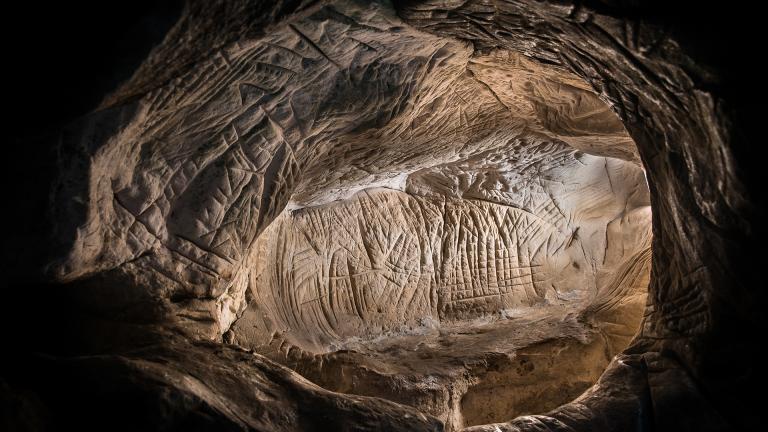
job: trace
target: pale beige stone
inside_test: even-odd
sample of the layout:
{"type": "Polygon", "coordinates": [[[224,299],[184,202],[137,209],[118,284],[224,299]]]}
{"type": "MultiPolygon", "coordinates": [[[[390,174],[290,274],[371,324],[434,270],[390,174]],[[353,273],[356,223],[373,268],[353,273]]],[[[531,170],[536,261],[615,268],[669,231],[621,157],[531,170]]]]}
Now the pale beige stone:
{"type": "Polygon", "coordinates": [[[334,391],[386,398],[415,407],[444,421],[448,430],[549,410],[572,399],[592,385],[615,354],[624,349],[639,328],[650,264],[650,199],[637,151],[618,117],[582,79],[506,49],[478,50],[466,41],[422,32],[402,22],[387,3],[341,1],[310,7],[259,37],[238,39],[170,82],[122,105],[107,104],[84,121],[79,140],[70,144],[87,156],[87,170],[65,173],[57,198],[64,211],[59,223],[76,233],[70,249],[49,267],[59,282],[99,279],[117,287],[114,303],[142,295],[159,304],[170,321],[200,338],[235,343],[287,365],[316,383],[334,391]]]}

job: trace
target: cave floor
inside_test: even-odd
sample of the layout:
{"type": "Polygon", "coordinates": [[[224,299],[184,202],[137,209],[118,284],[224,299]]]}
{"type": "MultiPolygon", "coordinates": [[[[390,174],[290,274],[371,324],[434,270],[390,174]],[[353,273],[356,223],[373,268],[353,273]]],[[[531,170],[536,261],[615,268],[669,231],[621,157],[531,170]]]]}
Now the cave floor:
{"type": "Polygon", "coordinates": [[[504,420],[510,415],[537,413],[552,409],[575,398],[595,381],[610,360],[609,344],[597,328],[582,319],[577,307],[571,306],[530,307],[495,317],[452,323],[426,323],[422,326],[369,339],[351,338],[340,342],[327,353],[313,354],[292,346],[279,337],[257,351],[295,370],[318,385],[337,392],[380,397],[415,407],[444,421],[448,431],[466,426],[504,420]]]}

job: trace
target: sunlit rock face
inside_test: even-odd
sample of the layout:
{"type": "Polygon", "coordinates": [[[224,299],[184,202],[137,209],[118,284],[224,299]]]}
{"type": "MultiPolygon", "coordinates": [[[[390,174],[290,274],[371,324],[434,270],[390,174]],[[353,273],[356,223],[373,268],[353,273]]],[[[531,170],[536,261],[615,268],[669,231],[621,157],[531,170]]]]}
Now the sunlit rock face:
{"type": "MultiPolygon", "coordinates": [[[[55,279],[84,285],[91,305],[128,321],[159,322],[191,333],[193,338],[224,341],[272,358],[330,391],[391,399],[437,418],[450,430],[550,410],[573,399],[594,383],[614,355],[625,348],[640,326],[650,268],[650,198],[637,149],[613,111],[580,78],[507,49],[478,50],[466,41],[422,32],[403,22],[388,3],[342,1],[307,7],[260,35],[240,35],[172,80],[135,96],[144,69],[100,108],[71,128],[62,141],[62,175],[54,196],[57,228],[67,250],[48,267],[55,279]]],[[[302,390],[336,402],[347,397],[323,392],[270,362],[263,369],[277,368],[302,390]]],[[[422,415],[424,429],[437,423],[422,415]]],[[[152,69],[156,56],[143,66],[152,69]]]]}

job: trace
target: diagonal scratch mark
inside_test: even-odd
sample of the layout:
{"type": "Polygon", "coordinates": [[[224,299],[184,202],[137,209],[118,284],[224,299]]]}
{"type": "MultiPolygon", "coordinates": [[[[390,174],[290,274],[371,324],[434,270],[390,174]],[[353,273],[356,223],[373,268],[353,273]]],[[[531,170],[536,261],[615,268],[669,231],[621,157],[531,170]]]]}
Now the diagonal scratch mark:
{"type": "Polygon", "coordinates": [[[340,65],[326,54],[315,42],[302,32],[293,24],[288,24],[288,27],[292,29],[297,35],[314,49],[323,57],[329,62],[331,63],[339,69],[342,69],[340,65]]]}

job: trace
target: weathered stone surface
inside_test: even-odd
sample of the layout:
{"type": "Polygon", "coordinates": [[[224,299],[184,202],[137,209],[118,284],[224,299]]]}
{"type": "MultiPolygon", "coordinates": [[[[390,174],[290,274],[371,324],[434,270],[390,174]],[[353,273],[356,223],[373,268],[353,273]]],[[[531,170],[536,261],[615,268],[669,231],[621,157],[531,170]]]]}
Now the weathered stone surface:
{"type": "Polygon", "coordinates": [[[141,335],[144,342],[140,347],[113,350],[109,353],[63,358],[36,356],[24,359],[28,368],[35,370],[35,375],[22,380],[17,377],[10,378],[13,386],[43,388],[32,401],[38,403],[38,411],[27,414],[44,424],[39,430],[102,430],[106,427],[113,430],[184,430],[271,431],[326,430],[353,431],[406,430],[442,431],[440,422],[413,409],[384,400],[334,394],[312,384],[297,374],[260,356],[235,347],[202,341],[191,341],[189,336],[175,331],[160,330],[151,335],[141,335]],[[74,397],[62,398],[62,392],[67,392],[74,397]]]}
{"type": "MultiPolygon", "coordinates": [[[[344,203],[289,212],[276,220],[257,242],[250,287],[253,306],[269,317],[273,326],[261,329],[268,340],[273,332],[285,333],[295,343],[324,352],[333,342],[352,337],[371,337],[406,326],[420,326],[421,322],[453,323],[491,316],[516,316],[518,310],[534,307],[586,307],[598,294],[618,301],[621,296],[613,296],[630,281],[617,282],[619,266],[631,265],[638,255],[648,258],[650,212],[647,206],[636,207],[613,196],[592,200],[574,200],[585,207],[566,207],[564,194],[559,205],[550,200],[540,204],[542,216],[520,208],[486,201],[416,196],[383,189],[368,189],[344,203]],[[612,205],[616,213],[609,213],[605,203],[612,205]],[[569,216],[559,215],[556,205],[569,216]]],[[[601,157],[599,172],[602,181],[574,185],[578,193],[591,194],[602,189],[609,190],[601,157]]]]}
{"type": "Polygon", "coordinates": [[[763,320],[758,292],[761,257],[747,251],[762,240],[750,170],[731,93],[662,26],[645,22],[643,7],[623,2],[430,1],[389,3],[343,0],[327,2],[190,2],[173,28],[128,81],[61,134],[51,205],[52,258],[46,270],[57,295],[20,303],[38,325],[73,341],[64,349],[34,349],[54,354],[11,364],[14,370],[46,371],[0,379],[2,399],[22,408],[20,418],[77,424],[77,407],[90,405],[141,429],[348,430],[452,430],[474,424],[504,421],[478,430],[715,430],[756,428],[757,401],[752,399],[758,356],[749,344],[763,320]],[[379,396],[420,409],[444,423],[399,404],[350,394],[379,396]],[[70,328],[40,312],[48,309],[76,324],[70,328]],[[263,356],[288,366],[328,390],[321,389],[263,356]],[[642,313],[651,259],[654,263],[647,305],[642,313]],[[614,354],[619,352],[593,387],[567,404],[593,383],[614,354]],[[67,399],[61,389],[83,387],[67,399]],[[125,415],[139,403],[140,416],[125,415]],[[651,258],[649,225],[654,226],[651,258]]]}
{"type": "MultiPolygon", "coordinates": [[[[751,329],[739,336],[726,336],[759,326],[758,309],[751,298],[761,295],[748,287],[760,282],[754,268],[761,230],[755,223],[759,200],[741,180],[742,167],[755,166],[745,159],[737,161],[734,148],[750,148],[733,128],[735,115],[716,88],[720,78],[688,57],[670,29],[641,20],[647,9],[627,2],[610,3],[616,8],[601,5],[513,2],[449,2],[435,1],[403,6],[399,13],[412,25],[436,33],[472,41],[477,50],[509,48],[575,73],[589,82],[618,114],[637,145],[648,176],[654,212],[653,268],[643,329],[629,351],[665,358],[662,363],[676,379],[663,385],[674,395],[663,402],[654,400],[656,393],[651,391],[652,404],[672,404],[681,408],[676,415],[655,413],[647,420],[641,411],[626,411],[626,416],[619,415],[622,397],[615,396],[614,389],[622,386],[619,379],[595,388],[590,398],[556,411],[541,424],[542,419],[516,423],[520,430],[617,430],[648,427],[649,422],[659,428],[674,431],[674,425],[684,423],[684,429],[715,430],[731,427],[737,429],[756,424],[756,416],[744,412],[756,409],[756,402],[743,394],[734,397],[728,389],[739,388],[745,370],[757,371],[757,365],[745,366],[737,355],[721,355],[723,349],[755,358],[747,342],[751,329]],[[728,427],[707,416],[697,418],[702,397],[728,418],[728,427]],[[693,381],[699,390],[689,391],[693,381]]],[[[638,401],[647,397],[633,390],[638,401]]]]}
{"type": "MultiPolygon", "coordinates": [[[[515,373],[492,372],[493,367],[454,366],[455,362],[483,362],[497,355],[513,363],[517,350],[555,337],[569,353],[549,363],[531,394],[544,390],[537,402],[513,403],[506,415],[541,410],[563,403],[585,388],[636,331],[648,267],[650,211],[644,177],[633,144],[617,117],[577,77],[547,68],[506,49],[476,54],[466,42],[421,33],[405,25],[386,4],[341,2],[311,8],[259,38],[240,38],[170,83],[127,103],[106,107],[81,121],[65,145],[69,156],[89,155],[87,170],[75,163],[64,175],[57,195],[60,229],[76,233],[68,253],[50,269],[62,281],[87,279],[128,292],[112,298],[129,302],[160,304],[181,325],[209,338],[221,337],[305,370],[318,361],[293,362],[273,352],[275,341],[289,354],[293,348],[306,357],[331,354],[359,340],[384,370],[399,357],[380,352],[385,343],[420,333],[492,332],[499,337],[526,323],[509,318],[527,315],[564,319],[581,314],[581,329],[575,322],[532,339],[522,337],[478,354],[438,344],[440,362],[429,368],[390,370],[389,383],[359,382],[346,389],[352,393],[393,395],[398,383],[415,389],[395,399],[422,408],[446,421],[451,430],[472,422],[504,418],[505,408],[495,406],[480,413],[483,387],[509,393],[524,386],[515,373]],[[431,379],[443,402],[421,402],[422,383],[431,379]],[[583,360],[570,373],[563,367],[575,356],[583,360]],[[556,393],[557,384],[576,385],[572,391],[556,393]]],[[[314,380],[338,391],[348,386],[344,380],[331,384],[322,365],[314,380]]]]}
{"type": "Polygon", "coordinates": [[[387,189],[367,189],[342,202],[286,211],[256,241],[248,298],[249,306],[225,336],[228,341],[251,348],[289,366],[327,388],[350,393],[381,396],[416,407],[445,421],[448,429],[500,419],[511,413],[543,412],[574,398],[597,378],[614,353],[621,351],[639,328],[650,262],[650,214],[641,171],[628,162],[580,154],[563,144],[513,149],[513,161],[492,153],[463,162],[420,171],[409,177],[404,192],[387,189]],[[518,167],[537,166],[537,178],[526,181],[527,172],[518,167]],[[513,366],[537,354],[546,360],[513,366]]]}

